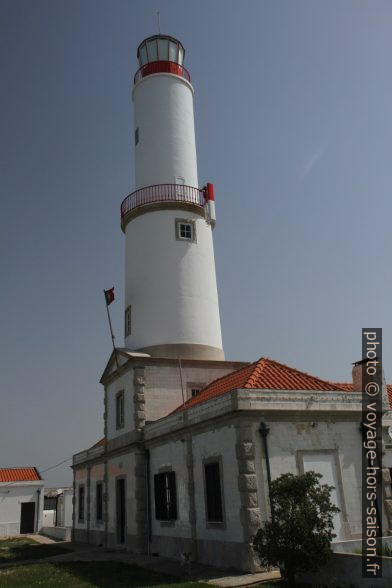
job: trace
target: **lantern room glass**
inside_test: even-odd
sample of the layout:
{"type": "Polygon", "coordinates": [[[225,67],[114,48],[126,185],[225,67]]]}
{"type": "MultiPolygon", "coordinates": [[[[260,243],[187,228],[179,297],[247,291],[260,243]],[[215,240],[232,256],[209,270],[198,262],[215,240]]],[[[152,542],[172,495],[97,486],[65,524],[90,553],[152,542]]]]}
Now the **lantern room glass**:
{"type": "Polygon", "coordinates": [[[184,48],[178,40],[172,37],[164,35],[155,35],[144,40],[139,46],[137,54],[140,67],[155,61],[170,61],[182,65],[185,52],[184,48]]]}

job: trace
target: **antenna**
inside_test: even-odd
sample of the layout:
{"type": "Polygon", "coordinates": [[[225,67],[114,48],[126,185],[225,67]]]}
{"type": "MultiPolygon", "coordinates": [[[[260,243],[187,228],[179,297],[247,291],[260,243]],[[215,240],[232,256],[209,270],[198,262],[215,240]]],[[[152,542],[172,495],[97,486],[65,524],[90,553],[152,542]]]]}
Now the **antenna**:
{"type": "Polygon", "coordinates": [[[158,32],[159,36],[161,34],[160,27],[160,13],[161,12],[157,11],[157,22],[158,32]]]}

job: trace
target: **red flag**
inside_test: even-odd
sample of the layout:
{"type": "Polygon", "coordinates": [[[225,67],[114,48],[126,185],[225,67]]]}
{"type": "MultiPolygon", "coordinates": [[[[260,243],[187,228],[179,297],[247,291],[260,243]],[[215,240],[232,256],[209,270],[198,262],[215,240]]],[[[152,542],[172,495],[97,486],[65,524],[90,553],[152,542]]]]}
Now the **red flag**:
{"type": "Polygon", "coordinates": [[[114,287],[112,287],[112,288],[108,290],[104,290],[106,305],[108,306],[115,300],[114,287]]]}

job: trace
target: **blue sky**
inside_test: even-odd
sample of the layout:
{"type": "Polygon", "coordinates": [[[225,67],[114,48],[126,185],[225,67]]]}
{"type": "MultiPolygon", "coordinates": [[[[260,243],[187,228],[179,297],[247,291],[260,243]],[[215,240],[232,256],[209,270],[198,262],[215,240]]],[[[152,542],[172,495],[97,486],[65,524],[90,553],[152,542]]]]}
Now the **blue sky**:
{"type": "MultiPolygon", "coordinates": [[[[156,10],[160,11],[161,31],[180,38],[186,49],[185,62],[195,86],[195,111],[200,185],[211,180],[215,185],[218,221],[214,236],[224,346],[227,359],[252,360],[265,355],[325,378],[350,381],[351,363],[361,357],[361,327],[383,327],[385,372],[392,381],[391,296],[392,77],[390,73],[392,5],[388,0],[206,1],[54,0],[2,0],[0,24],[2,87],[0,95],[1,138],[0,147],[2,304],[0,440],[3,466],[36,465],[45,469],[94,443],[102,434],[103,393],[99,381],[111,348],[102,290],[115,285],[117,298],[111,309],[118,344],[122,343],[123,291],[123,238],[119,223],[119,205],[126,194],[133,190],[133,133],[130,94],[137,63],[135,50],[143,38],[156,33],[156,10]]],[[[71,470],[65,466],[47,472],[47,484],[72,483],[71,470]]]]}

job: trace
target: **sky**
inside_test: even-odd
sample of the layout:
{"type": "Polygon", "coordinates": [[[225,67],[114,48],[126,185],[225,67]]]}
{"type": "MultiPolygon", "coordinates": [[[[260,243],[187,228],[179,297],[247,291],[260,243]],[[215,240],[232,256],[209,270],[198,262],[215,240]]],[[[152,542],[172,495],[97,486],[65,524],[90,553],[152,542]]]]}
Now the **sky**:
{"type": "Polygon", "coordinates": [[[252,361],[264,355],[328,380],[351,381],[351,363],[361,358],[361,328],[383,327],[383,363],[388,381],[392,381],[391,248],[392,125],[391,108],[392,3],[388,0],[186,0],[0,0],[0,61],[2,80],[0,95],[0,189],[1,353],[0,466],[39,466],[48,486],[73,484],[69,457],[95,443],[103,434],[103,387],[98,383],[112,349],[102,289],[115,286],[117,300],[110,306],[117,345],[123,345],[124,238],[120,228],[119,204],[133,188],[132,78],[137,69],[136,48],[143,39],[157,32],[156,11],[160,12],[161,32],[180,38],[186,49],[185,61],[195,89],[195,118],[200,186],[213,181],[218,209],[214,241],[224,349],[227,359],[252,361]]]}

